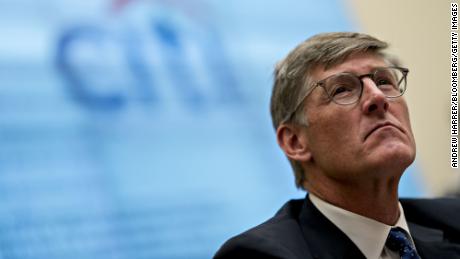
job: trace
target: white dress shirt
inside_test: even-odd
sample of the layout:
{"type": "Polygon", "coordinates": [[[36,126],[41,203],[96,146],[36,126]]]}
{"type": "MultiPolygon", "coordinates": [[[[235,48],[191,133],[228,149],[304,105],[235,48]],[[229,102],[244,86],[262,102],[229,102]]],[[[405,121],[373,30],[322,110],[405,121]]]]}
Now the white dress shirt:
{"type": "Polygon", "coordinates": [[[310,193],[308,196],[316,208],[327,218],[332,222],[343,232],[348,236],[364,255],[368,259],[399,259],[400,257],[398,253],[385,247],[385,242],[392,227],[400,227],[406,231],[412,240],[403,209],[399,202],[400,217],[394,226],[387,225],[377,221],[340,208],[325,201],[310,193]]]}

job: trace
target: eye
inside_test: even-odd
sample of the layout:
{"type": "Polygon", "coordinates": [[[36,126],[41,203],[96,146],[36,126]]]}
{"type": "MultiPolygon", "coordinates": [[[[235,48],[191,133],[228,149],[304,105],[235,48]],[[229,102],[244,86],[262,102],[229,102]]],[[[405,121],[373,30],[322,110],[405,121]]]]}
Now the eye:
{"type": "Polygon", "coordinates": [[[386,78],[378,78],[380,79],[376,80],[376,84],[380,90],[384,92],[385,93],[395,92],[395,91],[399,92],[400,90],[395,82],[395,80],[394,79],[386,78]]]}
{"type": "Polygon", "coordinates": [[[377,80],[376,85],[380,86],[383,85],[393,85],[393,82],[391,80],[383,78],[379,79],[378,78],[378,82],[377,80]]]}
{"type": "Polygon", "coordinates": [[[337,96],[346,95],[352,92],[354,88],[346,85],[336,85],[331,93],[332,98],[333,97],[337,96]]]}
{"type": "Polygon", "coordinates": [[[388,70],[379,71],[375,76],[374,81],[376,85],[380,87],[383,86],[390,86],[395,87],[397,84],[397,77],[395,73],[394,75],[394,72],[387,69],[388,70]]]}

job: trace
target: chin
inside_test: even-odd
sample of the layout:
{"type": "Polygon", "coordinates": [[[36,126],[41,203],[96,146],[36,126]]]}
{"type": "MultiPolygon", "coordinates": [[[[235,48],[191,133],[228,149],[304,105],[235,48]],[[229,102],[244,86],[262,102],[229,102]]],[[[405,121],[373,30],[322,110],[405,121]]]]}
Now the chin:
{"type": "Polygon", "coordinates": [[[400,169],[404,170],[412,164],[415,159],[415,146],[404,144],[400,142],[396,143],[390,143],[380,146],[377,152],[375,152],[374,156],[377,161],[375,161],[378,166],[387,165],[395,169],[401,168],[400,169]]]}

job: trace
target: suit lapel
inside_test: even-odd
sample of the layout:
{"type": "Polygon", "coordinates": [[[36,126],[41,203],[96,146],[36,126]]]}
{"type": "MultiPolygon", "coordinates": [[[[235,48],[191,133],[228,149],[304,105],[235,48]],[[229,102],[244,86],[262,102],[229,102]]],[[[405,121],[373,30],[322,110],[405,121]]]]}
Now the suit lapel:
{"type": "Polygon", "coordinates": [[[366,259],[362,253],[358,248],[345,234],[330,221],[315,207],[307,196],[305,200],[301,211],[299,220],[304,237],[314,258],[328,259],[329,258],[341,258],[366,259]]]}
{"type": "Polygon", "coordinates": [[[416,248],[422,258],[433,258],[437,259],[442,258],[460,258],[460,221],[457,220],[457,216],[460,215],[460,204],[458,199],[448,199],[400,199],[409,227],[416,248]]]}
{"type": "Polygon", "coordinates": [[[434,258],[432,259],[445,258],[460,258],[460,244],[451,243],[445,240],[444,241],[443,231],[418,225],[414,223],[408,223],[412,238],[414,239],[414,243],[419,254],[422,258],[427,259],[434,258]]]}

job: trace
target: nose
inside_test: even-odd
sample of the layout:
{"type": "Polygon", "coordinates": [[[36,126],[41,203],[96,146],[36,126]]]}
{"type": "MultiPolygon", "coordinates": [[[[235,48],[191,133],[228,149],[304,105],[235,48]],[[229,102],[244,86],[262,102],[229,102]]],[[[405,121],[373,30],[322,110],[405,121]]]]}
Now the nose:
{"type": "Polygon", "coordinates": [[[367,77],[362,79],[363,86],[362,101],[362,106],[364,113],[370,115],[374,114],[378,116],[382,116],[387,112],[389,104],[387,99],[383,92],[378,88],[374,81],[367,77]]]}

